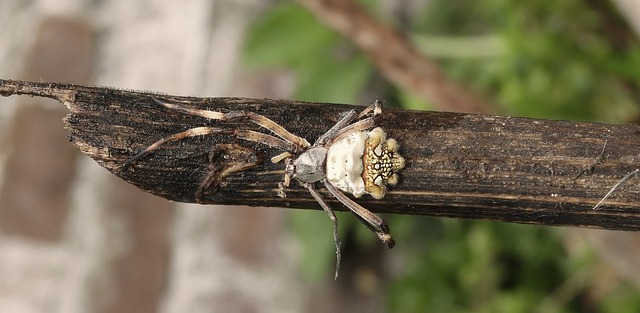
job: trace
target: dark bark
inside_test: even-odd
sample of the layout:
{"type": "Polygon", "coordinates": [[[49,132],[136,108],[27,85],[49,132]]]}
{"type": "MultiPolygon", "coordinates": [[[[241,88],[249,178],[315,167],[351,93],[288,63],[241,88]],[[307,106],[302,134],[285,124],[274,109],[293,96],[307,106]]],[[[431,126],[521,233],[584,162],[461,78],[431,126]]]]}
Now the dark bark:
{"type": "MultiPolygon", "coordinates": [[[[400,182],[381,201],[364,196],[356,201],[375,212],[455,217],[553,225],[581,226],[623,230],[640,230],[640,194],[635,175],[624,182],[598,210],[592,209],[621,178],[639,168],[640,129],[639,125],[612,125],[586,122],[539,120],[485,115],[412,111],[385,108],[377,123],[401,143],[401,153],[408,161],[400,182]]],[[[358,106],[264,99],[183,97],[94,87],[0,80],[0,95],[23,94],[53,98],[65,103],[71,112],[64,121],[70,133],[69,141],[114,174],[146,191],[174,201],[193,202],[204,179],[209,181],[202,195],[205,203],[321,209],[308,192],[293,182],[285,200],[277,196],[278,184],[283,178],[283,164],[271,164],[270,158],[280,152],[263,145],[223,135],[189,138],[168,144],[134,162],[131,169],[121,171],[121,165],[135,154],[161,138],[197,126],[210,126],[259,130],[259,126],[243,121],[225,122],[213,121],[164,108],[153,101],[153,96],[161,101],[220,111],[246,110],[267,116],[293,133],[313,141],[335,123],[343,113],[358,106]]],[[[321,187],[321,193],[335,209],[345,209],[321,187]]]]}

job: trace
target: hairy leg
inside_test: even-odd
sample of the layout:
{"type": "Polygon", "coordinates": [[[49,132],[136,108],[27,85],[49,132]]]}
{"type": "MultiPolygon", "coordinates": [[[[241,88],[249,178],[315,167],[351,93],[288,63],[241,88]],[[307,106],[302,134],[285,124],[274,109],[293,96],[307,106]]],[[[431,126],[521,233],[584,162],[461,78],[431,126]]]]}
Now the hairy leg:
{"type": "Polygon", "coordinates": [[[336,264],[335,279],[337,279],[340,267],[341,258],[340,243],[339,235],[338,230],[338,221],[333,210],[330,208],[321,196],[314,188],[312,184],[306,183],[302,183],[310,192],[315,199],[322,207],[327,213],[331,219],[333,223],[333,233],[336,249],[337,262],[336,264]]]}
{"type": "Polygon", "coordinates": [[[356,116],[356,110],[351,110],[339,121],[325,133],[319,137],[314,144],[314,146],[320,146],[325,145],[327,140],[329,140],[333,137],[338,133],[340,129],[344,128],[346,126],[354,120],[356,116]]]}
{"type": "Polygon", "coordinates": [[[379,100],[375,100],[373,104],[368,107],[361,112],[356,119],[360,119],[363,118],[370,113],[373,112],[373,116],[376,116],[382,113],[382,107],[383,103],[379,100]]]}
{"type": "Polygon", "coordinates": [[[180,140],[189,137],[202,136],[214,134],[227,134],[242,139],[259,143],[265,144],[274,148],[282,150],[294,149],[294,144],[272,136],[258,132],[247,130],[232,130],[213,127],[196,127],[162,138],[149,146],[126,161],[121,168],[121,172],[125,172],[132,163],[148,153],[149,153],[157,149],[164,144],[180,140]]]}
{"type": "Polygon", "coordinates": [[[298,152],[303,149],[311,146],[307,140],[291,133],[281,126],[272,120],[264,116],[252,112],[238,111],[234,111],[226,113],[208,110],[196,109],[185,107],[178,104],[174,104],[162,102],[155,98],[152,97],[153,101],[165,107],[192,115],[199,116],[214,120],[228,121],[236,119],[245,119],[266,129],[267,129],[279,137],[293,144],[297,147],[294,151],[298,152]]]}
{"type": "Polygon", "coordinates": [[[323,146],[328,145],[341,139],[346,135],[353,132],[366,130],[375,126],[375,116],[382,113],[382,102],[376,100],[374,103],[363,110],[357,116],[354,110],[349,111],[346,115],[325,133],[319,137],[313,145],[316,146],[323,146]],[[367,117],[366,116],[373,111],[373,116],[367,117]],[[360,120],[352,124],[351,124],[354,120],[360,120]]]}
{"type": "Polygon", "coordinates": [[[351,210],[355,214],[362,219],[373,232],[377,235],[380,240],[390,248],[392,248],[395,244],[388,227],[384,220],[358,204],[332,185],[325,178],[322,181],[327,189],[341,202],[351,210]]]}
{"type": "Polygon", "coordinates": [[[341,135],[353,131],[365,130],[374,126],[374,117],[379,114],[381,114],[381,109],[382,103],[377,100],[372,105],[364,109],[361,113],[356,116],[356,111],[354,110],[349,111],[346,115],[325,133],[318,138],[314,144],[314,146],[319,146],[326,145],[337,140],[341,135]],[[373,116],[368,118],[364,117],[373,111],[373,116]],[[360,120],[360,121],[350,125],[354,120],[360,120]],[[351,126],[357,124],[357,126],[351,126]]]}

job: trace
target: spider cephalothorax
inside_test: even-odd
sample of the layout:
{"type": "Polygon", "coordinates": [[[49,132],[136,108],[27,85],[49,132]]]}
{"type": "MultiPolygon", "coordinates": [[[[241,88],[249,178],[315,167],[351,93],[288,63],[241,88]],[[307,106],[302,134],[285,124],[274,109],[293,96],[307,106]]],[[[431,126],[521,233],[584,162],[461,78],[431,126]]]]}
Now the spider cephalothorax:
{"type": "Polygon", "coordinates": [[[355,110],[348,111],[345,116],[311,145],[307,140],[292,134],[281,126],[268,118],[251,112],[237,111],[226,113],[188,108],[180,105],[161,102],[153,98],[155,102],[167,108],[215,120],[245,119],[269,130],[277,136],[254,131],[241,129],[229,130],[213,127],[195,127],[159,140],[125,162],[122,168],[123,172],[136,160],[165,143],[189,137],[216,134],[229,134],[241,139],[264,144],[285,151],[271,159],[273,163],[284,162],[285,166],[284,181],[279,185],[278,196],[285,197],[285,189],[289,187],[292,177],[308,190],[315,199],[329,215],[333,222],[333,231],[337,255],[336,278],[338,271],[341,257],[336,215],[315,189],[315,183],[321,182],[330,193],[346,206],[355,214],[391,249],[395,244],[385,222],[379,217],[358,204],[342,192],[350,193],[357,198],[365,194],[369,194],[376,199],[384,198],[388,184],[392,186],[397,184],[399,180],[398,172],[405,167],[404,158],[398,154],[398,143],[393,139],[386,139],[386,133],[379,127],[375,127],[375,116],[382,113],[381,102],[377,101],[358,114],[355,110]]]}

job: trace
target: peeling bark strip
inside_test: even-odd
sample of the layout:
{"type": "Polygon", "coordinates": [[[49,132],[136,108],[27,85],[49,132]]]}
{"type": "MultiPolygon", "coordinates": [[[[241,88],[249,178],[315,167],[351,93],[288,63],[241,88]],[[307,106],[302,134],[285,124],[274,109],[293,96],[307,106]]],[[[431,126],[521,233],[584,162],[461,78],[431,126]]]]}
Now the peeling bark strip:
{"type": "MultiPolygon", "coordinates": [[[[640,167],[640,125],[613,125],[567,121],[554,121],[482,115],[398,110],[386,108],[377,123],[400,143],[400,151],[408,162],[400,182],[381,201],[365,196],[357,201],[367,208],[377,212],[485,219],[551,225],[581,226],[623,230],[640,230],[640,189],[637,176],[631,177],[621,184],[597,210],[591,210],[622,178],[640,167]]],[[[64,121],[73,144],[114,174],[144,190],[171,200],[193,203],[200,192],[205,203],[308,208],[321,209],[306,189],[293,184],[283,200],[276,195],[283,176],[282,164],[272,164],[269,159],[280,152],[264,145],[235,138],[227,134],[188,138],[167,144],[136,161],[128,171],[119,171],[124,162],[159,139],[198,126],[214,126],[231,132],[235,129],[262,131],[257,125],[241,121],[213,121],[160,106],[154,100],[225,112],[242,110],[267,116],[294,134],[313,141],[339,120],[340,116],[355,106],[265,99],[184,97],[84,86],[0,80],[0,94],[6,96],[20,94],[53,98],[65,103],[71,112],[64,121]],[[220,171],[220,177],[213,177],[210,171],[220,171]],[[204,181],[209,188],[202,188],[204,181]]],[[[344,208],[321,187],[320,191],[335,209],[344,208]]]]}

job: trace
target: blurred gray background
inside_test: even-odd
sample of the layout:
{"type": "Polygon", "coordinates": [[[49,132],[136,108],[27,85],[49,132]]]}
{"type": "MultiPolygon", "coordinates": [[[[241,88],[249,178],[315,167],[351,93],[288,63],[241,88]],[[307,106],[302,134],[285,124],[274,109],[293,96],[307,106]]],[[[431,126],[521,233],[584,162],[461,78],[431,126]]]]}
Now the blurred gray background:
{"type": "MultiPolygon", "coordinates": [[[[66,109],[58,103],[23,96],[0,99],[0,178],[0,239],[0,312],[300,312],[307,300],[295,267],[298,254],[297,244],[283,225],[284,210],[241,207],[207,207],[172,203],[144,193],[114,177],[66,142],[62,121],[66,109]]],[[[0,2],[0,78],[38,80],[109,86],[195,96],[242,96],[287,98],[293,88],[290,76],[247,74],[237,67],[238,57],[246,27],[269,2],[258,0],[115,1],[47,0],[35,1],[8,0],[0,2]]]]}

